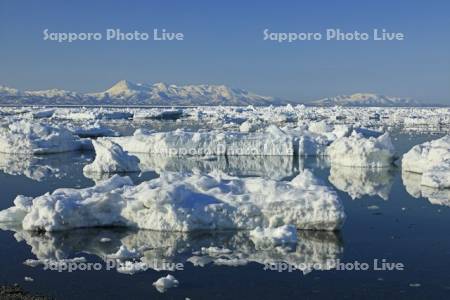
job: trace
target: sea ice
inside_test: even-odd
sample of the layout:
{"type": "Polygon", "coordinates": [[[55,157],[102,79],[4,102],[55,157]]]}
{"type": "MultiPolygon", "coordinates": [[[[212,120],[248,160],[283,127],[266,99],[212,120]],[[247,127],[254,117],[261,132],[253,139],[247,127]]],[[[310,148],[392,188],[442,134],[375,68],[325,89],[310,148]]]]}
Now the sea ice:
{"type": "Polygon", "coordinates": [[[420,144],[415,146],[405,154],[403,155],[402,162],[402,169],[406,171],[418,173],[423,173],[438,165],[442,165],[443,161],[450,160],[450,135],[447,135],[442,138],[420,144]]]}
{"type": "Polygon", "coordinates": [[[67,129],[69,130],[76,135],[83,138],[91,138],[111,136],[118,136],[119,134],[115,131],[110,128],[107,127],[100,124],[98,120],[94,122],[89,122],[76,125],[70,122],[66,125],[67,129]]]}
{"type": "Polygon", "coordinates": [[[270,126],[263,132],[258,132],[249,134],[237,132],[215,131],[208,131],[190,132],[179,129],[171,132],[146,132],[142,130],[137,130],[133,136],[111,138],[111,140],[120,145],[129,152],[134,153],[160,154],[163,155],[191,155],[195,156],[216,155],[225,155],[229,156],[240,155],[292,155],[294,154],[292,137],[287,134],[275,126],[270,126]]]}
{"type": "Polygon", "coordinates": [[[368,138],[364,138],[363,135],[354,132],[350,137],[343,137],[336,140],[327,148],[327,153],[332,165],[335,164],[343,166],[373,168],[390,167],[394,159],[394,148],[391,142],[390,135],[386,133],[377,138],[372,137],[368,138]]]}
{"type": "Polygon", "coordinates": [[[139,159],[135,156],[129,154],[125,151],[118,144],[106,139],[101,138],[92,141],[96,153],[95,160],[91,164],[87,165],[83,168],[83,172],[88,173],[115,173],[136,172],[140,172],[139,165],[139,159]]]}
{"type": "Polygon", "coordinates": [[[153,282],[153,285],[159,292],[164,293],[167,289],[175,287],[177,287],[179,283],[177,279],[172,275],[171,276],[170,274],[165,277],[162,277],[157,280],[158,281],[153,282]]]}
{"type": "Polygon", "coordinates": [[[92,187],[83,189],[74,189],[62,188],[35,198],[22,196],[16,197],[13,207],[0,212],[0,223],[12,222],[21,224],[24,230],[53,231],[84,227],[113,226],[125,226],[164,231],[179,231],[241,229],[251,230],[260,227],[276,227],[291,224],[299,229],[326,230],[341,229],[345,216],[343,207],[335,192],[320,183],[309,171],[305,170],[290,181],[277,181],[260,178],[237,178],[218,173],[213,173],[208,175],[192,174],[162,173],[160,177],[134,186],[129,178],[116,175],[111,178],[92,187]]]}
{"type": "Polygon", "coordinates": [[[442,138],[414,146],[410,151],[403,155],[402,162],[402,170],[409,172],[420,173],[422,174],[420,184],[426,186],[433,188],[438,188],[442,189],[446,188],[450,188],[450,136],[447,135],[442,138]]]}
{"type": "Polygon", "coordinates": [[[21,121],[14,122],[0,128],[0,152],[4,153],[21,154],[44,154],[66,152],[79,150],[81,146],[80,140],[65,128],[54,125],[50,125],[38,122],[32,122],[23,120],[21,121]]]}

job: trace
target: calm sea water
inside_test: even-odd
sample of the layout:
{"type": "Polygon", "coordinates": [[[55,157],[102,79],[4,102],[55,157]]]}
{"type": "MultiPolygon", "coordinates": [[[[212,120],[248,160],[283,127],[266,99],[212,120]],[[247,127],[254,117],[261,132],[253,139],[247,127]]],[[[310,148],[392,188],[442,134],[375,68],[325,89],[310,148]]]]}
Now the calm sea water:
{"type": "MultiPolygon", "coordinates": [[[[183,234],[115,229],[89,229],[50,234],[42,234],[0,230],[0,283],[20,283],[26,290],[63,299],[186,299],[292,299],[296,298],[317,299],[365,298],[436,299],[450,298],[450,202],[447,192],[423,191],[417,183],[417,178],[403,174],[399,168],[373,172],[359,169],[331,168],[326,161],[318,159],[297,160],[269,158],[249,160],[206,162],[180,160],[149,162],[172,171],[186,171],[193,166],[205,171],[215,168],[240,176],[266,176],[279,179],[290,179],[302,168],[310,169],[327,184],[334,188],[343,202],[347,216],[343,231],[336,233],[299,232],[300,241],[296,248],[278,252],[272,249],[256,249],[245,234],[240,232],[183,234]],[[149,270],[131,275],[119,273],[115,270],[63,272],[44,270],[40,266],[32,267],[22,264],[27,259],[34,259],[38,256],[49,258],[67,258],[83,256],[90,262],[103,262],[102,255],[116,252],[121,244],[152,246],[146,255],[149,260],[184,263],[184,270],[174,272],[149,270]],[[368,263],[370,267],[367,271],[344,270],[314,270],[308,273],[270,270],[264,270],[264,262],[272,261],[298,263],[303,262],[319,262],[327,259],[338,259],[342,262],[368,263]],[[186,261],[203,247],[212,246],[229,248],[250,261],[247,265],[228,266],[211,263],[201,267],[186,261]],[[152,286],[152,281],[172,273],[179,281],[181,285],[162,294],[152,286]],[[373,269],[374,259],[404,264],[404,271],[377,271],[373,269]],[[24,282],[25,276],[34,278],[34,282],[24,282]],[[111,242],[101,243],[101,237],[108,237],[111,242]]],[[[17,194],[37,196],[61,187],[89,187],[95,182],[82,174],[82,167],[93,159],[93,153],[72,153],[27,160],[6,156],[0,157],[0,184],[1,190],[0,209],[10,207],[17,194]]],[[[439,136],[414,136],[396,134],[393,141],[401,155],[413,145],[439,136]]],[[[157,177],[157,172],[150,171],[132,177],[136,183],[157,177]]]]}

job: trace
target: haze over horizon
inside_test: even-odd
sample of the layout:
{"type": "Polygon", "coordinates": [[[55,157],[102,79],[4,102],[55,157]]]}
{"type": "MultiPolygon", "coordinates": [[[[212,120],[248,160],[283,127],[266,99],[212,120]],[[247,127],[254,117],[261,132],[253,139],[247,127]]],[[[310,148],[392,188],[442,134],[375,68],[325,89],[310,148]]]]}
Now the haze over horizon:
{"type": "Polygon", "coordinates": [[[36,2],[17,0],[0,2],[0,39],[3,43],[0,49],[0,84],[22,90],[63,89],[82,93],[104,91],[121,79],[145,83],[166,82],[172,84],[215,84],[244,89],[263,95],[278,97],[300,102],[361,92],[374,93],[390,96],[409,97],[429,103],[450,104],[450,38],[447,33],[450,23],[447,13],[450,7],[449,1],[436,1],[432,3],[411,1],[364,3],[353,1],[342,3],[302,3],[290,1],[278,6],[262,0],[257,4],[232,1],[224,3],[168,1],[132,1],[112,3],[108,1],[80,1],[67,3],[51,0],[36,2]],[[328,28],[341,28],[347,31],[370,31],[374,28],[385,28],[390,31],[402,32],[407,36],[404,41],[377,42],[373,41],[306,41],[291,43],[280,43],[262,40],[265,27],[274,32],[321,32],[328,28]],[[123,31],[151,31],[155,28],[184,33],[185,41],[91,41],[64,43],[43,40],[43,32],[46,28],[54,32],[103,32],[108,28],[119,28],[123,31]]]}

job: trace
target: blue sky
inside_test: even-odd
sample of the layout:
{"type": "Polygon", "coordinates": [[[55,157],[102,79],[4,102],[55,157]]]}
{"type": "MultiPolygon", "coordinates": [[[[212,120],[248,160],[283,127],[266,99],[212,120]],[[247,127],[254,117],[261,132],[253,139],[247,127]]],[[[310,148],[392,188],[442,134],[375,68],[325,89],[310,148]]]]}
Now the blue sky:
{"type": "Polygon", "coordinates": [[[37,89],[58,88],[84,92],[104,90],[120,79],[149,83],[162,82],[181,84],[195,84],[199,83],[222,84],[246,89],[262,94],[303,101],[341,94],[360,92],[373,92],[396,96],[408,96],[431,102],[450,103],[450,1],[386,1],[181,1],[108,1],[104,0],[48,1],[0,0],[0,83],[21,89],[37,89]],[[403,32],[406,36],[406,41],[388,42],[367,41],[363,42],[307,41],[289,44],[264,41],[262,32],[266,27],[275,32],[322,32],[327,28],[340,28],[346,31],[370,31],[374,28],[385,28],[390,31],[403,32]],[[155,28],[164,28],[170,31],[179,31],[185,33],[185,40],[181,42],[130,41],[126,42],[96,41],[66,44],[44,41],[42,31],[46,28],[55,32],[104,32],[106,28],[119,28],[123,31],[151,31],[155,28]]]}

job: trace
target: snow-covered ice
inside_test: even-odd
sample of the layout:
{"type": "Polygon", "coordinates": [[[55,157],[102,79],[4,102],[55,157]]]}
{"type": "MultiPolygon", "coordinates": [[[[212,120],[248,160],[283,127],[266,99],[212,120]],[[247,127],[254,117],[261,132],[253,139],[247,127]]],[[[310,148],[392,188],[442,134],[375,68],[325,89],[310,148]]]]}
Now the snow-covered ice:
{"type": "Polygon", "coordinates": [[[385,133],[377,138],[372,137],[366,138],[361,134],[354,132],[351,136],[339,138],[332,143],[326,150],[332,165],[335,164],[343,166],[354,167],[375,168],[388,167],[392,165],[395,152],[389,134],[385,133]]]}
{"type": "Polygon", "coordinates": [[[53,231],[84,227],[113,226],[126,226],[165,231],[192,231],[196,230],[245,229],[251,230],[260,227],[292,225],[299,229],[334,230],[341,228],[345,217],[343,207],[335,192],[320,183],[309,171],[305,170],[290,181],[277,181],[260,178],[235,178],[217,172],[207,175],[191,174],[162,173],[160,177],[134,186],[130,178],[116,175],[111,178],[92,187],[83,189],[74,189],[62,188],[35,198],[17,195],[13,207],[0,212],[0,223],[12,222],[21,224],[25,230],[53,231]]]}
{"type": "Polygon", "coordinates": [[[123,150],[121,146],[107,139],[100,138],[92,141],[95,151],[95,160],[91,164],[87,165],[83,168],[83,172],[88,173],[115,173],[136,172],[140,172],[139,163],[139,159],[135,156],[129,154],[123,150]]]}
{"type": "Polygon", "coordinates": [[[0,152],[4,153],[21,154],[44,154],[66,152],[79,150],[81,147],[81,141],[69,131],[63,127],[55,125],[50,125],[38,122],[34,122],[23,120],[10,123],[0,128],[0,152]]]}
{"type": "Polygon", "coordinates": [[[179,129],[175,131],[167,132],[146,132],[142,130],[137,130],[133,136],[111,138],[111,140],[120,145],[127,151],[133,153],[161,154],[162,155],[190,155],[194,156],[217,155],[225,155],[229,156],[238,155],[292,155],[294,154],[292,137],[287,134],[275,126],[270,126],[263,132],[258,132],[249,134],[237,132],[217,131],[204,131],[192,132],[179,129]]]}
{"type": "Polygon", "coordinates": [[[413,148],[403,155],[402,162],[402,169],[406,171],[418,173],[423,173],[427,171],[431,168],[435,166],[440,165],[446,160],[450,160],[450,135],[447,135],[442,138],[420,144],[413,147],[413,148]]]}
{"type": "Polygon", "coordinates": [[[170,274],[165,277],[162,277],[157,280],[158,281],[153,282],[153,285],[159,292],[164,293],[167,289],[171,288],[176,287],[179,285],[179,281],[172,275],[171,276],[170,274]]]}
{"type": "Polygon", "coordinates": [[[403,171],[412,172],[422,174],[420,184],[426,186],[434,188],[450,188],[450,136],[447,135],[442,138],[420,144],[415,146],[402,157],[402,167],[403,171]]]}
{"type": "Polygon", "coordinates": [[[120,135],[116,131],[103,125],[98,121],[93,122],[89,121],[78,124],[75,124],[71,122],[68,122],[65,124],[66,128],[74,134],[80,137],[85,138],[89,137],[93,138],[97,137],[116,136],[120,135]]]}

